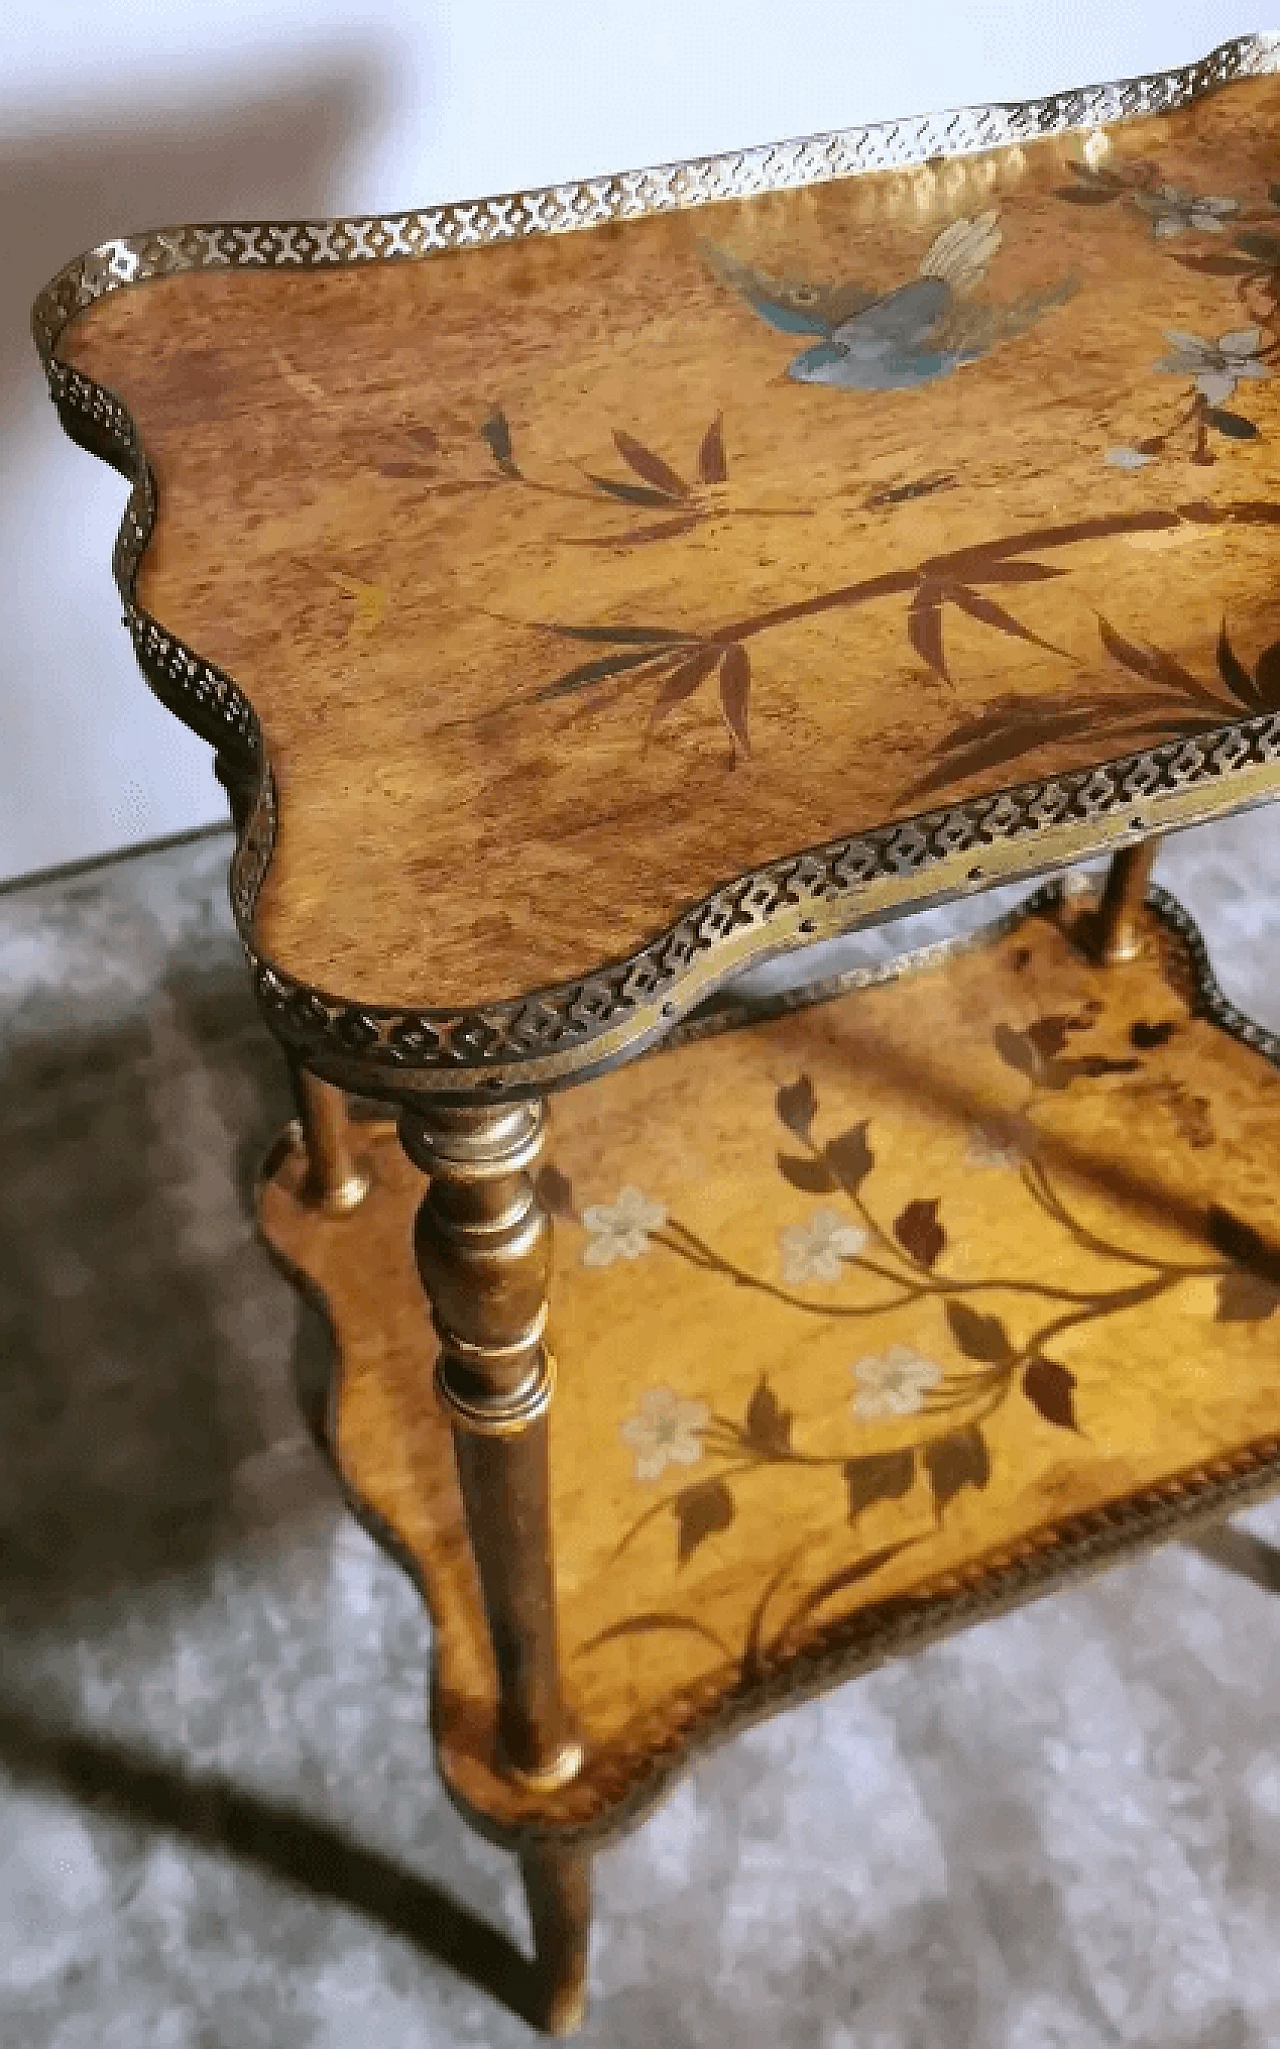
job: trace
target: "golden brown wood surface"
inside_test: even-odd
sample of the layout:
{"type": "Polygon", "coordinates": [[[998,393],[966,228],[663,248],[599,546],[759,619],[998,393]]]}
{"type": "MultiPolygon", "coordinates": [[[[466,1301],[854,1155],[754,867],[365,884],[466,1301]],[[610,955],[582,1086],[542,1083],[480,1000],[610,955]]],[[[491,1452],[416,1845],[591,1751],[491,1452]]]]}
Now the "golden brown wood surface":
{"type": "Polygon", "coordinates": [[[519,994],[625,956],[728,876],[842,834],[1280,706],[1280,592],[1275,579],[1280,79],[1239,81],[1181,112],[967,158],[412,261],[180,274],[107,295],[71,321],[58,353],[126,400],[154,466],[161,508],[136,595],[164,625],[236,678],[260,716],[280,795],[279,839],[255,917],[255,942],[294,977],[364,1003],[449,1005],[519,994]]]}
{"type": "Polygon", "coordinates": [[[302,1155],[286,1150],[261,1188],[261,1228],[278,1255],[325,1305],[337,1340],[334,1449],[349,1490],[413,1565],[435,1617],[434,1718],[446,1782],[495,1832],[596,1830],[641,1804],[692,1741],[1091,1563],[1280,1480],[1276,1334],[1280,1326],[1280,1072],[1203,1013],[1193,953],[1148,911],[1137,958],[1103,970],[1086,909],[1027,917],[1009,934],[903,979],[765,1023],[677,1046],[556,1100],[540,1193],[556,1220],[549,1337],[560,1370],[551,1419],[552,1491],[565,1691],[586,1748],[578,1779],[550,1793],[519,1787],[497,1768],[493,1673],[410,1237],[423,1183],[386,1125],[364,1128],[373,1193],[346,1219],[306,1205],[302,1155]]]}

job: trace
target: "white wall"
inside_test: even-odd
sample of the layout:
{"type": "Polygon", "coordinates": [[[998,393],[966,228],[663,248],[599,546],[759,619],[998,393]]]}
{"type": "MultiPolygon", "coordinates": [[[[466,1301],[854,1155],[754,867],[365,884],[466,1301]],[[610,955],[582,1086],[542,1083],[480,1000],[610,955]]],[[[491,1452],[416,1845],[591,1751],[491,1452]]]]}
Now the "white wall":
{"type": "Polygon", "coordinates": [[[994,98],[1011,99],[1186,62],[1230,36],[1271,25],[1242,0],[1020,0],[635,0],[194,0],[31,0],[11,0],[0,52],[0,879],[134,843],[224,816],[207,749],[155,703],[135,667],[108,567],[126,487],[110,470],[66,442],[49,403],[27,329],[29,301],[63,262],[107,235],[185,220],[280,217],[403,207],[644,164],[892,116],[994,98]]]}

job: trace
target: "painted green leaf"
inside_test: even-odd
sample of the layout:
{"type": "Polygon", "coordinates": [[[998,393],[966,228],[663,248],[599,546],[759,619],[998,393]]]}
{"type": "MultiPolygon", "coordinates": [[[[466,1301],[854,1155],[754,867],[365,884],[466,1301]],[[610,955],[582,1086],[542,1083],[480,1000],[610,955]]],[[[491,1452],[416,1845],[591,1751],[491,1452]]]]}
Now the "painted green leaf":
{"type": "Polygon", "coordinates": [[[911,1446],[894,1451],[866,1455],[849,1459],[842,1468],[849,1495],[848,1515],[852,1522],[867,1508],[879,1502],[899,1499],[908,1492],[915,1479],[915,1453],[911,1446]]]}
{"type": "Polygon", "coordinates": [[[924,1449],[924,1462],[939,1522],[947,1505],[966,1487],[985,1488],[990,1476],[990,1460],[985,1440],[978,1426],[971,1425],[928,1443],[924,1449]]]}
{"type": "Polygon", "coordinates": [[[779,1088],[775,1100],[776,1113],[785,1127],[803,1140],[808,1139],[817,1107],[817,1101],[811,1080],[807,1074],[802,1074],[797,1081],[779,1088]]]}
{"type": "Polygon", "coordinates": [[[684,1489],[673,1499],[672,1508],[678,1526],[678,1563],[683,1566],[698,1547],[708,1538],[730,1527],[734,1519],[735,1507],[733,1496],[723,1481],[717,1479],[699,1483],[684,1489]]]}
{"type": "Polygon", "coordinates": [[[496,464],[506,474],[517,477],[519,473],[514,461],[512,439],[509,423],[501,406],[494,406],[479,429],[480,436],[488,446],[496,464]]]}
{"type": "Polygon", "coordinates": [[[793,1412],[782,1408],[763,1376],[748,1402],[745,1418],[745,1434],[748,1444],[755,1450],[772,1455],[788,1452],[791,1448],[793,1412]]]}
{"type": "Polygon", "coordinates": [[[1029,1362],[1022,1377],[1023,1392],[1038,1412],[1046,1421],[1059,1427],[1077,1430],[1073,1398],[1075,1378],[1065,1366],[1049,1358],[1037,1357],[1029,1362]]]}
{"type": "Polygon", "coordinates": [[[1246,418],[1220,406],[1206,407],[1203,417],[1211,427],[1230,438],[1242,440],[1256,438],[1259,432],[1258,426],[1246,418]]]}
{"type": "Polygon", "coordinates": [[[834,1138],[824,1149],[824,1157],[838,1179],[840,1186],[850,1193],[856,1193],[876,1163],[868,1141],[869,1120],[865,1119],[834,1138]]]}
{"type": "Polygon", "coordinates": [[[778,1169],[791,1185],[808,1194],[831,1193],[838,1185],[835,1176],[824,1160],[790,1155],[779,1152],[777,1156],[778,1169]]]}
{"type": "Polygon", "coordinates": [[[945,1313],[954,1339],[961,1352],[967,1357],[990,1364],[1006,1363],[1014,1357],[1014,1349],[1001,1319],[997,1316],[980,1313],[961,1300],[951,1299],[945,1303],[945,1313]]]}
{"type": "Polygon", "coordinates": [[[902,1247],[925,1269],[932,1270],[946,1243],[946,1234],[938,1219],[939,1198],[918,1199],[909,1203],[893,1223],[894,1236],[902,1247]]]}

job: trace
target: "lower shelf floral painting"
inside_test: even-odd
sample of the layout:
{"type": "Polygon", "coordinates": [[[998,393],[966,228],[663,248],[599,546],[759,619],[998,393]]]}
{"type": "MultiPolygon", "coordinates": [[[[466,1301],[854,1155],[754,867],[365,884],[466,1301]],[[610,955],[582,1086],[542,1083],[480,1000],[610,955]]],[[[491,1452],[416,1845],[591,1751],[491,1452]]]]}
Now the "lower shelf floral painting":
{"type": "MultiPolygon", "coordinates": [[[[847,1447],[837,1452],[806,1450],[804,1418],[783,1405],[765,1373],[739,1414],[724,1414],[696,1388],[651,1385],[619,1426],[638,1488],[659,1490],[620,1536],[616,1560],[656,1521],[670,1524],[675,1576],[707,1541],[733,1530],[742,1491],[779,1466],[840,1477],[849,1525],[880,1504],[903,1504],[904,1536],[856,1556],[794,1598],[803,1547],[779,1562],[760,1587],[741,1642],[732,1643],[702,1615],[666,1609],[633,1613],[594,1636],[579,1654],[624,1637],[676,1630],[702,1638],[733,1664],[743,1685],[789,1654],[837,1597],[872,1577],[921,1535],[921,1491],[938,1529],[959,1495],[987,1487],[1000,1452],[1000,1420],[1011,1404],[1025,1403],[1049,1432],[1087,1436],[1074,1374],[1055,1353],[1066,1334],[1157,1303],[1194,1281],[1218,1323],[1262,1323],[1280,1306],[1280,1251],[1235,1212],[1212,1203],[1183,1257],[1160,1256],[1105,1234],[1078,1215],[1044,1159],[1038,1110],[1048,1098],[1114,1076],[1135,1076],[1179,1027],[1171,1022],[1134,1023],[1124,1057],[1081,1050],[1102,1006],[1094,1001],[1073,1015],[1044,1015],[1022,1030],[997,1024],[991,1036],[993,1054],[1026,1083],[1020,1109],[969,1130],[964,1171],[996,1170],[1016,1177],[1030,1202],[1071,1251],[1115,1265],[1112,1285],[1064,1284],[1065,1259],[1045,1274],[1001,1270],[962,1278],[950,1272],[944,1199],[922,1192],[890,1216],[877,1198],[877,1131],[868,1118],[832,1130],[807,1072],[777,1090],[775,1109],[786,1142],[776,1155],[776,1173],[806,1203],[778,1232],[776,1274],[753,1271],[633,1184],[610,1201],[578,1203],[571,1182],[554,1165],[541,1170],[538,1192],[551,1213],[581,1230],[580,1262],[590,1269],[660,1257],[691,1265],[713,1281],[756,1292],[800,1316],[848,1326],[847,1447]],[[882,1335],[874,1349],[858,1342],[859,1325],[875,1318],[882,1335]],[[993,1297],[1016,1301],[1025,1314],[992,1310],[993,1297]],[[902,1331],[884,1343],[885,1318],[902,1331]],[[876,1446],[891,1425],[892,1446],[876,1446]]],[[[1137,1087],[1164,1092],[1186,1145],[1200,1150],[1211,1143],[1209,1104],[1180,1086],[1139,1078],[1137,1087]]]]}

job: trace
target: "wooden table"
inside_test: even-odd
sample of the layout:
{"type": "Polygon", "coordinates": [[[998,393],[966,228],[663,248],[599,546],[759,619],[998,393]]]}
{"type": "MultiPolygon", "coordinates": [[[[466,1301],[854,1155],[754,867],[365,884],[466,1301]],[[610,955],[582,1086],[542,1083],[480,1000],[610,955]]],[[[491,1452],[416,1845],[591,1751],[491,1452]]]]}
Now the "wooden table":
{"type": "Polygon", "coordinates": [[[143,672],[164,703],[213,746],[239,831],[230,887],[258,1001],[295,1069],[300,1115],[262,1174],[260,1226],[288,1273],[326,1309],[337,1354],[330,1446],[352,1508],[416,1578],[433,1617],[431,1719],[444,1783],[475,1825],[522,1856],[550,2028],[570,2029],[583,2010],[591,1847],[650,1807],[694,1749],[779,1706],[1280,1485],[1274,1313],[1280,1300],[1280,1048],[1222,998],[1186,914],[1146,881],[1158,835],[1272,797],[1280,785],[1280,148],[1280,41],[1255,37],[1176,74],[382,219],[187,227],[119,238],[66,266],[36,302],[35,333],[65,429],[133,480],[114,567],[143,672]],[[1069,868],[1113,854],[1100,896],[1055,881],[986,938],[764,1000],[734,990],[748,965],[990,884],[1069,868]]]}

